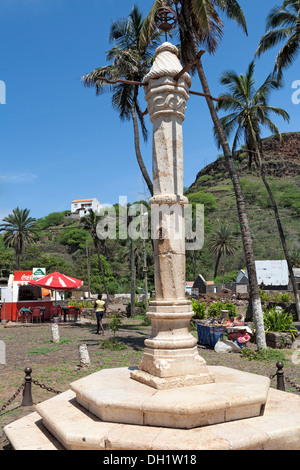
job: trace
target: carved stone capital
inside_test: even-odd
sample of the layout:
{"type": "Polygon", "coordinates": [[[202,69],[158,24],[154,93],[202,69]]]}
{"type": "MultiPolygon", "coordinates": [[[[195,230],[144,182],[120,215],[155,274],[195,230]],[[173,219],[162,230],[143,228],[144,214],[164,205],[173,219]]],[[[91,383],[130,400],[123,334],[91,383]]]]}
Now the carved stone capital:
{"type": "Polygon", "coordinates": [[[184,195],[166,194],[161,194],[157,195],[152,196],[149,201],[150,206],[163,205],[165,204],[170,205],[175,205],[177,204],[181,206],[185,206],[189,202],[187,197],[183,196],[184,195]]]}
{"type": "Polygon", "coordinates": [[[148,103],[148,110],[151,122],[159,116],[176,115],[183,121],[185,119],[186,103],[189,98],[188,90],[188,86],[185,80],[181,79],[177,82],[174,81],[172,77],[165,76],[154,80],[155,79],[149,80],[145,98],[148,103]]]}

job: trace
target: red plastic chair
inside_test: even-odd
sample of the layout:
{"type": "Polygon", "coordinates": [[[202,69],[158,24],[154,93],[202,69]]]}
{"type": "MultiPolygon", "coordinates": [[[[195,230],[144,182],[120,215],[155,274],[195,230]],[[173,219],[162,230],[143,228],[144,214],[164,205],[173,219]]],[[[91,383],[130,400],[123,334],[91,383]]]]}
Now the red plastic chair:
{"type": "Polygon", "coordinates": [[[23,315],[24,315],[21,310],[22,309],[18,310],[17,309],[16,322],[19,322],[19,320],[23,321],[23,315]]]}
{"type": "Polygon", "coordinates": [[[34,320],[35,319],[41,323],[41,308],[39,307],[34,307],[32,311],[31,318],[32,324],[34,320]]]}
{"type": "Polygon", "coordinates": [[[77,309],[75,307],[71,306],[67,309],[66,314],[66,318],[68,318],[73,317],[73,321],[76,321],[77,319],[77,309]]]}

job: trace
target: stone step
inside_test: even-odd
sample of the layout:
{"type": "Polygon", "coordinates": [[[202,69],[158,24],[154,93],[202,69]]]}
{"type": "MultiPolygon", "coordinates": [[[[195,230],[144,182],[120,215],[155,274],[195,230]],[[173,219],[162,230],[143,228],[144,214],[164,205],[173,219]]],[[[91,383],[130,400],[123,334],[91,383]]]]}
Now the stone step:
{"type": "Polygon", "coordinates": [[[41,417],[37,412],[34,412],[16,421],[11,423],[5,427],[5,432],[14,450],[65,450],[64,448],[43,425],[41,417]]]}
{"type": "Polygon", "coordinates": [[[261,414],[267,399],[270,383],[269,378],[224,367],[211,366],[207,369],[216,382],[199,385],[194,385],[164,390],[154,388],[131,378],[131,370],[124,368],[108,369],[97,372],[72,383],[70,387],[76,394],[76,401],[103,421],[131,424],[175,428],[188,429],[257,416],[261,414]]]}
{"type": "Polygon", "coordinates": [[[192,429],[181,429],[147,426],[129,425],[104,422],[94,416],[76,403],[75,396],[72,391],[67,391],[36,406],[38,411],[7,426],[4,430],[8,438],[16,450],[58,450],[63,448],[73,450],[104,450],[108,451],[123,450],[167,451],[180,450],[300,450],[300,398],[295,394],[270,389],[264,415],[255,418],[251,418],[192,429]]]}

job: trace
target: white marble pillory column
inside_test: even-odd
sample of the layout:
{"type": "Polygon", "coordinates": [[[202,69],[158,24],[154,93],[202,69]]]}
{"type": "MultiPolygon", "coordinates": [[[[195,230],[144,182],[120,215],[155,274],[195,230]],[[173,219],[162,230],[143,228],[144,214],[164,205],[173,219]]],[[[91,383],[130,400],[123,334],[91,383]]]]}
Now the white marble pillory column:
{"type": "Polygon", "coordinates": [[[190,334],[190,323],[193,313],[190,302],[185,298],[185,249],[184,206],[189,202],[183,194],[183,157],[182,124],[185,117],[186,101],[190,98],[188,93],[192,80],[187,72],[176,82],[173,78],[183,69],[178,59],[178,49],[170,43],[166,42],[157,48],[155,62],[143,81],[150,119],[153,124],[153,184],[154,194],[150,201],[152,225],[152,237],[154,241],[155,269],[155,301],[150,302],[148,313],[152,326],[152,336],[145,341],[144,355],[138,370],[132,372],[131,377],[139,381],[158,389],[213,382],[214,378],[208,369],[204,360],[199,354],[196,346],[197,340],[190,334]]]}

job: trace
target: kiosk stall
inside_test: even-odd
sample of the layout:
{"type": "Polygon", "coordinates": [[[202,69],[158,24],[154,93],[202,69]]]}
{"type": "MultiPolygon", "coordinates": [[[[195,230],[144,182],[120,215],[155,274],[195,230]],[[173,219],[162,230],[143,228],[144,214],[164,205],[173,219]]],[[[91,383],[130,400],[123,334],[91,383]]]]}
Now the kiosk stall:
{"type": "Polygon", "coordinates": [[[18,311],[22,308],[44,307],[44,320],[50,320],[50,309],[53,304],[53,300],[51,297],[51,291],[29,283],[33,280],[33,271],[16,271],[9,276],[8,286],[1,289],[1,302],[2,306],[1,313],[1,320],[16,321],[18,311]]]}

